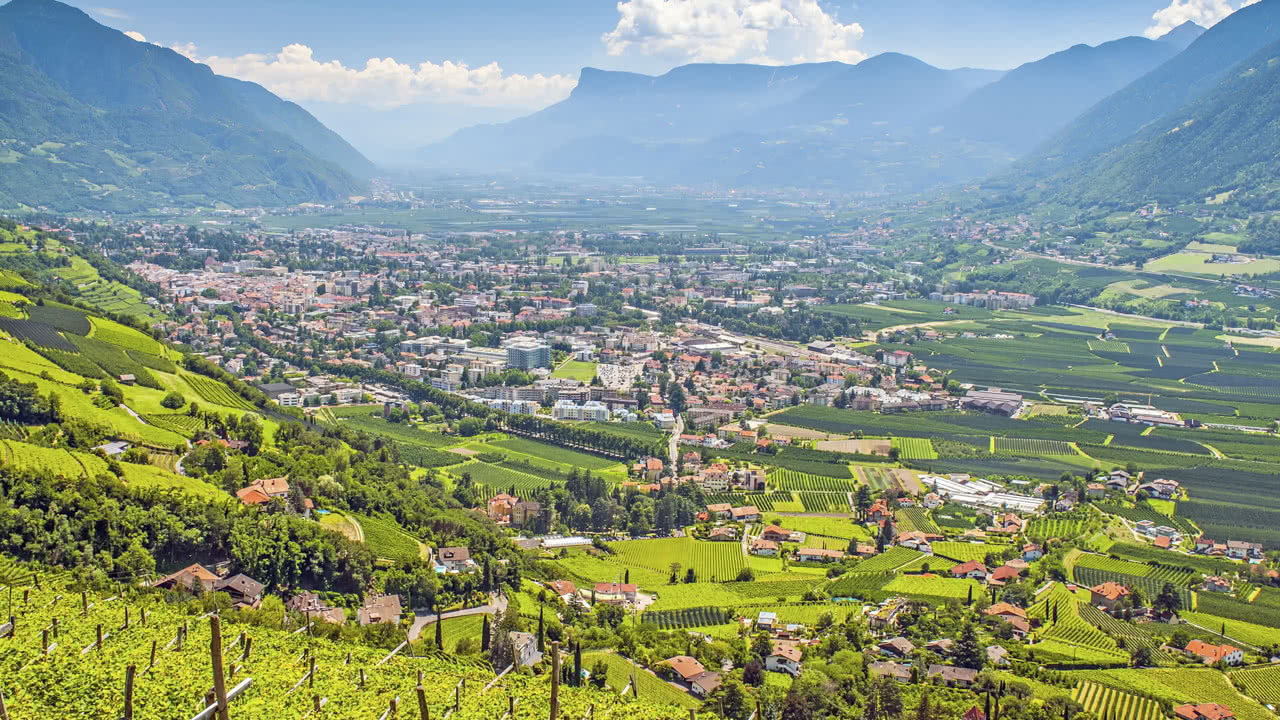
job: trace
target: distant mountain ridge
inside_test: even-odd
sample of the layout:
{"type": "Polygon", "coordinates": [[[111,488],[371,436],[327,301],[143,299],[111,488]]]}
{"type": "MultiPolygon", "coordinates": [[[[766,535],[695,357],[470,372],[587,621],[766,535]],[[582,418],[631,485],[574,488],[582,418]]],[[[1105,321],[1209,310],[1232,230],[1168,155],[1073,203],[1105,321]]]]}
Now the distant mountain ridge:
{"type": "Polygon", "coordinates": [[[1158,38],[1157,41],[1171,45],[1179,51],[1183,50],[1202,35],[1207,30],[1193,21],[1188,20],[1158,38]]]}
{"type": "Polygon", "coordinates": [[[999,144],[1018,154],[1028,151],[1068,124],[1076,115],[1174,56],[1178,51],[1175,45],[1139,37],[1128,37],[1094,46],[1079,45],[1016,68],[997,81],[976,90],[937,121],[952,135],[999,144]]]}
{"type": "Polygon", "coordinates": [[[1178,54],[1177,43],[1192,38],[1192,25],[1158,40],[1130,36],[1096,46],[1079,45],[1007,72],[973,69],[943,70],[901,53],[883,53],[855,65],[832,63],[778,67],[747,65],[687,65],[657,77],[585,68],[569,98],[539,112],[507,123],[470,127],[423,149],[417,160],[431,166],[542,171],[609,176],[638,176],[662,182],[827,187],[874,192],[916,191],[943,184],[974,179],[1005,168],[1019,156],[1041,144],[1087,109],[1178,54]]]}
{"type": "Polygon", "coordinates": [[[13,0],[0,8],[0,136],[6,143],[0,150],[0,208],[23,204],[127,210],[175,204],[287,204],[310,200],[337,200],[359,191],[374,168],[360,153],[294,103],[285,102],[258,85],[215,75],[210,69],[166,48],[136,41],[98,23],[76,8],[51,0],[13,0]]]}

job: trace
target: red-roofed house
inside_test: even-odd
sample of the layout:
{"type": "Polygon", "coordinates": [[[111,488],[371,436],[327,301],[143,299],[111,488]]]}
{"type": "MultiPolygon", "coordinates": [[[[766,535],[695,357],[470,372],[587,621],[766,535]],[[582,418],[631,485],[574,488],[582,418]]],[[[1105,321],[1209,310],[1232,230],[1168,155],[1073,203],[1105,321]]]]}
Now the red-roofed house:
{"type": "Polygon", "coordinates": [[[1235,717],[1234,713],[1229,707],[1215,703],[1204,703],[1202,704],[1188,704],[1176,706],[1174,710],[1175,717],[1181,720],[1233,720],[1235,717]]]}
{"type": "Polygon", "coordinates": [[[950,571],[953,577],[981,580],[985,580],[989,574],[987,567],[983,563],[976,561],[971,561],[952,567],[950,571]]]}
{"type": "Polygon", "coordinates": [[[1091,588],[1091,604],[1103,606],[1109,610],[1130,594],[1129,588],[1113,581],[1108,581],[1091,588]]]}
{"type": "Polygon", "coordinates": [[[1214,665],[1220,661],[1227,665],[1237,665],[1243,663],[1243,650],[1230,645],[1214,645],[1198,640],[1191,640],[1184,650],[1189,654],[1198,657],[1207,665],[1214,665]]]}

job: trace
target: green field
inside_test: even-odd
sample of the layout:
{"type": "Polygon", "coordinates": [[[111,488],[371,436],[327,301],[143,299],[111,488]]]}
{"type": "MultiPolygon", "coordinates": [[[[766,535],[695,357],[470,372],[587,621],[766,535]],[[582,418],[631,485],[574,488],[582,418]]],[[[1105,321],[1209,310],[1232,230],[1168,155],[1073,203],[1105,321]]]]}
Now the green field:
{"type": "Polygon", "coordinates": [[[589,383],[596,377],[597,367],[597,363],[571,360],[567,360],[553,370],[552,377],[576,380],[583,383],[589,383]]]}
{"type": "Polygon", "coordinates": [[[486,444],[526,455],[551,461],[566,466],[566,470],[571,467],[596,471],[617,468],[619,463],[613,460],[570,449],[519,437],[513,437],[508,439],[491,441],[486,444]]]}

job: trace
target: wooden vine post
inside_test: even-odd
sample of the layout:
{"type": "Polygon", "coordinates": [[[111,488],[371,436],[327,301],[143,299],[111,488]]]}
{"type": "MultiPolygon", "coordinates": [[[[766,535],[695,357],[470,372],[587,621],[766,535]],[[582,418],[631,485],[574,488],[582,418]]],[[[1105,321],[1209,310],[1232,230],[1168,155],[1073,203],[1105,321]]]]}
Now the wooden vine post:
{"type": "Polygon", "coordinates": [[[229,708],[224,675],[220,623],[220,619],[216,614],[210,617],[211,625],[211,639],[210,650],[213,673],[215,697],[217,705],[217,713],[219,720],[229,720],[229,708]]]}
{"type": "Polygon", "coordinates": [[[421,677],[420,676],[418,685],[416,687],[416,692],[418,703],[420,718],[420,720],[429,720],[429,712],[425,693],[425,689],[421,681],[421,677]]]}
{"type": "Polygon", "coordinates": [[[136,668],[135,664],[129,664],[126,669],[124,695],[124,707],[122,716],[123,720],[133,720],[133,693],[136,668]]]}

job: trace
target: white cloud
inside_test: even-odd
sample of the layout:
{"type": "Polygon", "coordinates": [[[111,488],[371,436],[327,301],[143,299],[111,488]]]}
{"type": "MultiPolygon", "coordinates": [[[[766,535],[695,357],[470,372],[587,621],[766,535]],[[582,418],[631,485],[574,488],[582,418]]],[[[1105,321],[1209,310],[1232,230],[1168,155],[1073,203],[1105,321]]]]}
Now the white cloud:
{"type": "Polygon", "coordinates": [[[819,5],[818,0],[621,0],[617,5],[619,19],[614,29],[601,37],[610,55],[619,56],[633,49],[645,55],[663,56],[678,62],[751,62],[769,64],[830,61],[859,62],[867,56],[855,46],[863,35],[863,28],[857,22],[843,23],[819,5]]]}
{"type": "Polygon", "coordinates": [[[131,31],[125,31],[123,34],[132,39],[138,42],[148,42],[143,34],[137,31],[129,30],[131,31]]]}
{"type": "Polygon", "coordinates": [[[1235,5],[1229,0],[1171,0],[1171,4],[1153,14],[1153,24],[1144,31],[1144,35],[1149,38],[1158,38],[1187,21],[1191,21],[1204,27],[1211,27],[1240,8],[1253,4],[1260,0],[1243,0],[1235,5]]]}
{"type": "Polygon", "coordinates": [[[113,19],[129,19],[128,15],[120,9],[107,7],[95,7],[90,8],[90,12],[94,14],[113,19]]]}
{"type": "Polygon", "coordinates": [[[447,102],[488,106],[512,106],[541,107],[566,97],[577,82],[574,77],[565,75],[529,75],[505,73],[496,62],[473,68],[464,63],[447,61],[441,63],[423,62],[414,66],[388,58],[369,58],[363,68],[347,67],[337,60],[317,61],[311,48],[301,44],[288,45],[275,54],[247,54],[235,57],[199,56],[197,47],[189,42],[171,48],[193,60],[209,65],[216,73],[258,83],[275,93],[290,100],[363,104],[384,110],[421,101],[447,102]]]}

